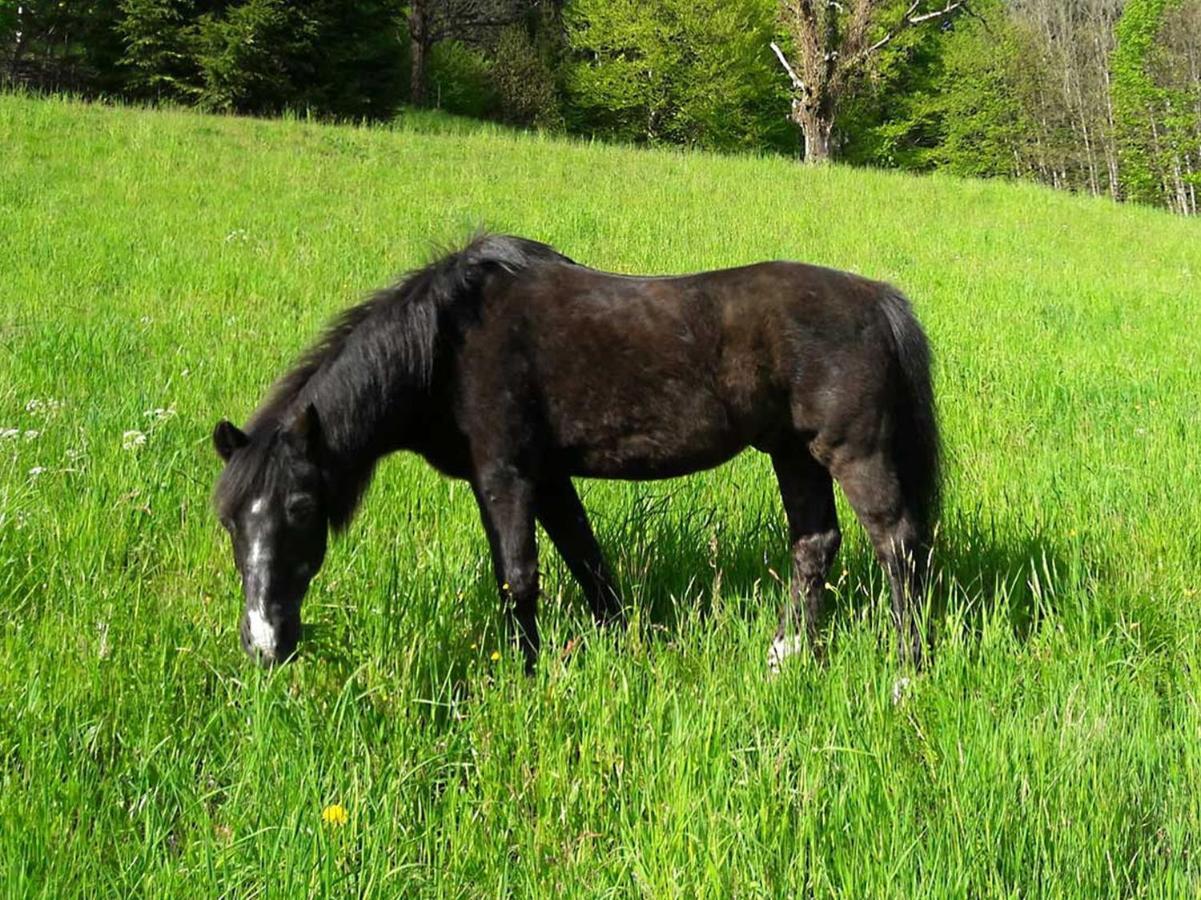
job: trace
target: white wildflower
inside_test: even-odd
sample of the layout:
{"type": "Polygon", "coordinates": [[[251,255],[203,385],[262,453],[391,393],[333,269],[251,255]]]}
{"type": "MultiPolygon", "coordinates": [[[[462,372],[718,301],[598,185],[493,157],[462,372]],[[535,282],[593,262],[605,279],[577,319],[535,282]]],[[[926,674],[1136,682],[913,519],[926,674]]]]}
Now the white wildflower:
{"type": "Polygon", "coordinates": [[[25,411],[32,415],[38,415],[51,413],[60,410],[64,405],[63,401],[52,398],[33,398],[28,401],[25,406],[25,411]]]}
{"type": "Polygon", "coordinates": [[[11,440],[20,437],[21,433],[21,429],[17,428],[2,428],[0,431],[0,440],[11,440]]]}
{"type": "Polygon", "coordinates": [[[47,471],[46,467],[42,466],[35,466],[30,469],[28,474],[33,477],[39,476],[47,471]]]}
{"type": "Polygon", "coordinates": [[[144,445],[147,439],[146,434],[137,430],[129,430],[123,433],[122,445],[124,450],[128,451],[132,451],[144,445]]]}
{"type": "Polygon", "coordinates": [[[36,440],[40,436],[41,432],[30,428],[23,433],[23,437],[26,442],[36,440]]]}
{"type": "Polygon", "coordinates": [[[173,403],[169,408],[157,408],[144,411],[144,417],[159,422],[167,420],[174,417],[177,413],[173,403]]]}

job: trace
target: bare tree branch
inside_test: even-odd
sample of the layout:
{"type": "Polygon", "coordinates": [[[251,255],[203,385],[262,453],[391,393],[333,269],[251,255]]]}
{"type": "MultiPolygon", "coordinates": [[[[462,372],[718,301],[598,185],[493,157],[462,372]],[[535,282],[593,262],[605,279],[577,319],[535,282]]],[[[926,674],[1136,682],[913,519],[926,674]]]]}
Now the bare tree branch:
{"type": "Polygon", "coordinates": [[[920,0],[914,0],[902,18],[901,22],[887,33],[882,38],[855,57],[853,61],[857,63],[868,57],[888,44],[899,34],[909,28],[931,20],[944,18],[952,14],[957,10],[965,5],[965,0],[949,0],[943,9],[918,15],[914,15],[920,4],[920,0]]]}
{"type": "Polygon", "coordinates": [[[948,2],[945,8],[941,10],[931,12],[916,16],[907,17],[906,21],[909,26],[917,25],[930,20],[946,17],[951,14],[964,5],[964,0],[956,0],[956,2],[948,2]]]}
{"type": "Polygon", "coordinates": [[[770,43],[770,47],[787,73],[794,87],[803,93],[807,91],[806,85],[789,64],[779,46],[774,41],[770,43]]]}

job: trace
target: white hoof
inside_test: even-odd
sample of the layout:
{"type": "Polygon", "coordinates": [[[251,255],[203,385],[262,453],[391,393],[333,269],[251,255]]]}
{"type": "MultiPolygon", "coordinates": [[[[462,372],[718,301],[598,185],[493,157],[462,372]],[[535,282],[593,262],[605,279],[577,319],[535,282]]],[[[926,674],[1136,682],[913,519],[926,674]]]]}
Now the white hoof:
{"type": "Polygon", "coordinates": [[[770,646],[768,656],[768,667],[770,675],[774,676],[779,674],[781,666],[787,658],[800,652],[805,649],[805,641],[800,635],[791,637],[775,637],[770,646]]]}

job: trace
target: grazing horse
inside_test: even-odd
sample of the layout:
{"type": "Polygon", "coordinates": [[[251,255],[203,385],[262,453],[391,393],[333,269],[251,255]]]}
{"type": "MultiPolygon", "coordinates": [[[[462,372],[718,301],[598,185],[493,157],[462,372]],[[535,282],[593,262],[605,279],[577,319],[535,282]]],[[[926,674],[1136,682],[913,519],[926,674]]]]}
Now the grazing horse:
{"type": "Polygon", "coordinates": [[[219,518],[230,534],[243,585],[242,645],[251,656],[270,664],[291,656],[300,636],[300,602],[325,556],[328,532],[346,529],[381,457],[401,449],[416,452],[442,473],[469,481],[479,507],[502,600],[509,609],[528,670],[540,648],[535,616],[540,584],[534,520],[539,520],[579,584],[598,623],[623,620],[623,606],[571,478],[664,479],[718,466],[750,446],[771,455],[792,540],[791,596],[768,654],[772,668],[803,646],[802,629],[815,650],[828,570],[841,543],[832,482],[837,480],[870,539],[889,580],[903,659],[919,665],[924,649],[917,614],[939,495],[939,447],[927,341],[904,296],[891,286],[839,271],[790,262],[771,262],[678,277],[636,277],[606,273],[577,264],[544,244],[513,236],[483,235],[343,313],[273,390],[242,430],[225,419],[216,425],[212,442],[225,464],[214,494],[219,518]]]}

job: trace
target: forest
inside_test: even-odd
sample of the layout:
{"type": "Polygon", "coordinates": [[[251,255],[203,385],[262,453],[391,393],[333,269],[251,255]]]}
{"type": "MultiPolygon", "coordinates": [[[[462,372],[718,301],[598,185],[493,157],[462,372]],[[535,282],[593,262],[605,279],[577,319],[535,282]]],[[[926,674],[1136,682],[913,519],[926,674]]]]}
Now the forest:
{"type": "Polygon", "coordinates": [[[0,83],[10,89],[194,106],[208,111],[267,116],[289,111],[330,120],[389,121],[417,107],[609,141],[787,155],[809,165],[824,162],[1037,181],[1055,187],[1197,214],[1201,172],[1201,0],[522,0],[322,0],[301,4],[277,0],[151,0],[6,2],[0,6],[0,83]]]}

